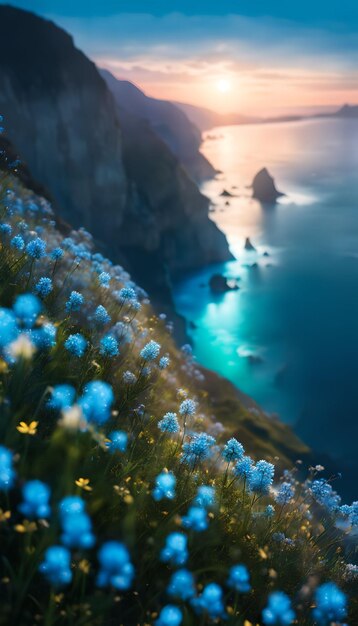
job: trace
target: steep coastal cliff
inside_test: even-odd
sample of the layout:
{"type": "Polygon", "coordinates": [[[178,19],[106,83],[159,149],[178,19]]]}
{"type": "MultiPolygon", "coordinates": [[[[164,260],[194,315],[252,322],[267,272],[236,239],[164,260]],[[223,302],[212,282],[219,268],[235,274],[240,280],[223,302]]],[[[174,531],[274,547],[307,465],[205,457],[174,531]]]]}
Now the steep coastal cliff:
{"type": "Polygon", "coordinates": [[[83,53],[76,49],[70,36],[54,24],[27,12],[3,6],[0,10],[0,111],[4,114],[10,138],[28,164],[34,178],[48,189],[60,214],[74,226],[85,226],[114,258],[127,261],[136,278],[148,289],[153,289],[153,302],[160,296],[158,306],[166,306],[171,312],[170,278],[175,272],[231,258],[225,237],[208,217],[208,203],[177,158],[146,121],[124,111],[120,114],[118,106],[96,67],[83,53]]]}

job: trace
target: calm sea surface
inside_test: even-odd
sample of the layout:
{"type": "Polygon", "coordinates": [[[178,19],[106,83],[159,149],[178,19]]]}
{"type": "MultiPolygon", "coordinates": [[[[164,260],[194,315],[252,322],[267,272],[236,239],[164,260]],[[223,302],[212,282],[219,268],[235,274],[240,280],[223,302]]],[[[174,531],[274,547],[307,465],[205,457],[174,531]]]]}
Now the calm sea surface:
{"type": "Polygon", "coordinates": [[[194,345],[194,352],[199,362],[225,376],[260,403],[265,410],[278,414],[317,449],[358,467],[357,443],[358,439],[358,120],[324,119],[303,122],[218,128],[207,133],[203,148],[204,154],[222,174],[204,185],[202,190],[215,204],[211,217],[225,233],[236,260],[186,276],[176,287],[175,295],[177,310],[197,326],[190,331],[194,345]],[[250,184],[256,172],[265,165],[274,177],[278,188],[287,194],[274,207],[266,208],[251,198],[250,184]],[[238,280],[240,290],[213,296],[208,286],[209,277],[216,271],[238,280]],[[258,251],[245,253],[243,246],[248,235],[258,251]],[[219,196],[224,188],[234,195],[231,199],[219,196]]]}

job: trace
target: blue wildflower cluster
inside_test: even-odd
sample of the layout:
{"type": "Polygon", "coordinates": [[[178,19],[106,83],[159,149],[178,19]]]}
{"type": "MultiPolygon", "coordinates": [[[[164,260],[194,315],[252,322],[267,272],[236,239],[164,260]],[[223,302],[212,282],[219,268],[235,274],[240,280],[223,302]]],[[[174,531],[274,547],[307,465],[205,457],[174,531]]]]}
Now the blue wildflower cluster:
{"type": "Polygon", "coordinates": [[[62,533],[61,540],[64,545],[69,548],[88,549],[94,546],[95,540],[92,530],[92,524],[90,519],[85,510],[85,502],[80,498],[76,496],[68,496],[61,501],[60,506],[60,514],[62,533]]]}
{"type": "Polygon", "coordinates": [[[15,472],[13,468],[13,456],[11,452],[5,447],[0,445],[0,491],[6,491],[12,487],[14,482],[15,476],[15,472]]]}
{"type": "MultiPolygon", "coordinates": [[[[0,191],[3,219],[0,224],[2,297],[0,313],[0,518],[4,572],[2,576],[4,616],[18,614],[20,626],[31,626],[36,623],[114,623],[174,626],[212,623],[321,626],[354,624],[357,619],[352,589],[358,577],[354,561],[346,563],[358,527],[358,502],[344,505],[328,480],[317,477],[318,465],[303,483],[292,467],[281,475],[283,460],[261,459],[254,444],[261,439],[255,421],[266,418],[240,406],[234,438],[222,420],[229,404],[212,403],[189,345],[178,351],[171,338],[172,326],[165,315],[155,316],[144,291],[134,284],[126,271],[94,251],[92,238],[83,228],[62,239],[48,203],[22,190],[14,180],[0,191]]],[[[275,449],[275,441],[262,440],[260,450],[275,449]]]]}
{"type": "Polygon", "coordinates": [[[155,487],[152,493],[154,500],[158,501],[164,499],[173,499],[175,496],[175,492],[176,478],[173,473],[169,472],[161,472],[156,478],[155,483],[155,487]]]}
{"type": "Polygon", "coordinates": [[[69,550],[62,546],[57,546],[53,545],[47,549],[44,556],[44,560],[40,565],[39,570],[46,578],[51,585],[56,588],[60,588],[70,584],[72,579],[71,562],[71,554],[69,550]]]}
{"type": "Polygon", "coordinates": [[[51,512],[49,501],[51,493],[49,488],[46,484],[39,480],[32,480],[25,484],[22,490],[23,502],[19,505],[19,509],[24,516],[31,519],[39,518],[40,519],[45,519],[49,517],[51,512]]]}
{"type": "Polygon", "coordinates": [[[122,543],[114,541],[108,541],[99,549],[98,557],[100,568],[97,579],[97,585],[100,587],[112,587],[119,590],[127,590],[131,586],[134,575],[134,568],[131,562],[128,550],[122,543]]]}

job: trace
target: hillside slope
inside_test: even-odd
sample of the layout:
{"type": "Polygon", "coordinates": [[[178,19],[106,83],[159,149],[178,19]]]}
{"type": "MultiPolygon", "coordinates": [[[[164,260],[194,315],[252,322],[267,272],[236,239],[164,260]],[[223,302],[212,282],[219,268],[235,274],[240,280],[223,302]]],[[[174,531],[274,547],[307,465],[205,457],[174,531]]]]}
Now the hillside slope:
{"type": "Polygon", "coordinates": [[[357,505],[342,506],[330,483],[320,478],[321,468],[314,468],[302,484],[287,457],[305,454],[305,448],[286,426],[279,426],[246,399],[232,393],[224,380],[198,369],[191,357],[175,347],[164,318],[155,316],[145,295],[124,270],[96,252],[90,235],[82,229],[64,238],[56,227],[51,207],[5,172],[0,172],[0,451],[1,625],[96,626],[149,624],[154,626],[226,624],[232,626],[266,623],[265,611],[285,609],[285,626],[296,620],[302,626],[317,624],[317,614],[337,623],[356,623],[355,567],[346,563],[354,554],[354,534],[357,523],[357,505]],[[279,477],[286,464],[292,469],[279,477]],[[329,616],[325,599],[329,591],[329,616]],[[230,437],[234,426],[237,439],[230,437]]]}

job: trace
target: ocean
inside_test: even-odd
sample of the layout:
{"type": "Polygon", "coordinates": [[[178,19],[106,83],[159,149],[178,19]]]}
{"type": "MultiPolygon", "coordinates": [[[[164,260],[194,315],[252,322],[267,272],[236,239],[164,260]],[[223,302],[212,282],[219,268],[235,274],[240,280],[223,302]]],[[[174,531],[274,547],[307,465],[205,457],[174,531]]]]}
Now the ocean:
{"type": "Polygon", "coordinates": [[[175,287],[176,310],[192,323],[189,328],[195,355],[199,363],[220,373],[256,400],[269,413],[274,413],[291,425],[311,446],[352,467],[358,476],[357,438],[358,434],[358,120],[319,118],[304,121],[216,128],[205,134],[202,152],[221,174],[202,186],[202,192],[210,198],[213,206],[210,215],[227,237],[236,260],[185,275],[175,287]],[[261,167],[266,167],[274,178],[278,189],[286,194],[273,206],[265,207],[252,198],[251,181],[261,167]],[[217,272],[236,280],[240,288],[220,295],[213,294],[208,285],[210,276],[217,272]],[[257,251],[244,251],[245,237],[249,237],[257,251]],[[219,195],[224,189],[231,193],[230,198],[219,195]]]}

